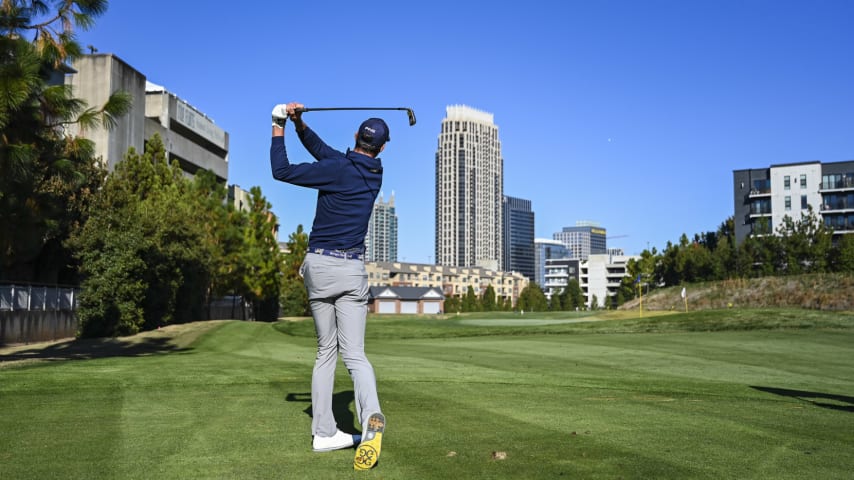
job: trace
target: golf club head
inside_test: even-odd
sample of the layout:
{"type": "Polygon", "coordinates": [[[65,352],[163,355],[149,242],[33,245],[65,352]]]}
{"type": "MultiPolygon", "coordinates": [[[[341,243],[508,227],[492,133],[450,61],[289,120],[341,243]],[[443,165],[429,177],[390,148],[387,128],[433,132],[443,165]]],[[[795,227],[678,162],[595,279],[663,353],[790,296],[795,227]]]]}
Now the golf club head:
{"type": "Polygon", "coordinates": [[[409,125],[413,127],[416,123],[416,118],[413,110],[411,109],[406,109],[407,114],[409,119],[409,125]]]}

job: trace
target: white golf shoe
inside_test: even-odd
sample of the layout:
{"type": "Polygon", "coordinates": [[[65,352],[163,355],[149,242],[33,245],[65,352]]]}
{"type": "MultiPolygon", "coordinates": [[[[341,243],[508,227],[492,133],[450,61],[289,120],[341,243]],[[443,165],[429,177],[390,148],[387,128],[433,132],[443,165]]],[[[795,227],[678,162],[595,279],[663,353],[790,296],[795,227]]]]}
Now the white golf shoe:
{"type": "Polygon", "coordinates": [[[348,448],[353,446],[355,442],[353,435],[337,430],[336,434],[330,437],[314,436],[312,444],[314,452],[324,452],[348,448]]]}

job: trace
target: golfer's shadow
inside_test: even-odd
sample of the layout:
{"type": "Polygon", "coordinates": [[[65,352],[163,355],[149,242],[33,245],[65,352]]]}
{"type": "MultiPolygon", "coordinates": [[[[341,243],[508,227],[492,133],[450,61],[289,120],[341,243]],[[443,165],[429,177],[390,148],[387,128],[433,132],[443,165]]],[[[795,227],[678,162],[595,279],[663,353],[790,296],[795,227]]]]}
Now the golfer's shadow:
{"type": "Polygon", "coordinates": [[[854,412],[854,397],[842,395],[807,391],[793,390],[771,387],[755,386],[751,386],[753,389],[782,396],[798,399],[812,404],[818,407],[847,412],[854,412]]]}
{"type": "MultiPolygon", "coordinates": [[[[358,435],[361,433],[354,428],[355,421],[355,417],[349,406],[355,402],[355,396],[353,391],[345,391],[333,394],[332,403],[332,410],[339,428],[344,432],[353,435],[358,435]]],[[[303,410],[308,416],[313,418],[313,414],[311,404],[311,395],[309,391],[308,393],[288,393],[286,396],[286,401],[291,402],[304,402],[309,404],[307,408],[303,410]]]]}

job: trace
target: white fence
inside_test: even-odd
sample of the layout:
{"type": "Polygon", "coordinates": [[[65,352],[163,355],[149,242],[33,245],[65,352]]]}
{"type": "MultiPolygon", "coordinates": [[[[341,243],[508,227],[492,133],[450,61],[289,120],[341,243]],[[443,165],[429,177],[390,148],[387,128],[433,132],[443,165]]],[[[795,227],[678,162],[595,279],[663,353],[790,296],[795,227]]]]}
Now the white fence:
{"type": "Polygon", "coordinates": [[[68,287],[4,284],[0,288],[0,345],[44,341],[73,337],[76,333],[77,327],[76,311],[79,289],[68,287]]]}
{"type": "MultiPolygon", "coordinates": [[[[78,325],[76,314],[80,289],[70,287],[0,284],[0,345],[28,343],[55,340],[74,337],[77,333],[78,325]]],[[[255,320],[252,305],[239,296],[229,296],[209,302],[205,307],[206,319],[222,319],[255,320]]]]}

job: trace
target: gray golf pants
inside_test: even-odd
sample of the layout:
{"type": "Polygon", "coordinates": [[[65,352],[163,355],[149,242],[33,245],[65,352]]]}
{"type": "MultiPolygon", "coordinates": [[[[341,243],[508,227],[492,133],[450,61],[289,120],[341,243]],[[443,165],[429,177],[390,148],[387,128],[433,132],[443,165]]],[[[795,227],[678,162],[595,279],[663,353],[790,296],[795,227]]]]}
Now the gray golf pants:
{"type": "Polygon", "coordinates": [[[312,435],[331,436],[338,430],[332,407],[335,371],[339,352],[353,382],[356,413],[363,430],[369,415],[381,412],[377,393],[375,373],[365,354],[364,344],[367,310],[368,288],[367,275],[363,261],[325,256],[313,253],[307,253],[301,270],[307,290],[316,330],[318,347],[312,378],[312,435]]]}

